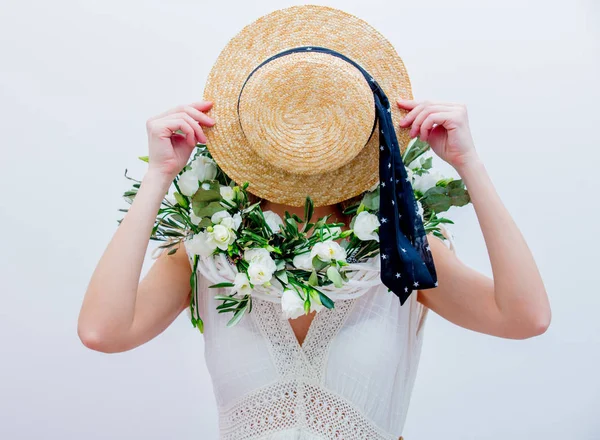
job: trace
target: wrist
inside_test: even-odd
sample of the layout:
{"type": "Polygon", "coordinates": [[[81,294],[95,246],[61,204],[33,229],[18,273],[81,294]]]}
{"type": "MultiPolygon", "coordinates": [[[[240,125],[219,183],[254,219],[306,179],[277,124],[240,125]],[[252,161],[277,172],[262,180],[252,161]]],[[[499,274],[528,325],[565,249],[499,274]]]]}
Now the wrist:
{"type": "Polygon", "coordinates": [[[165,195],[168,191],[174,179],[170,176],[166,175],[160,171],[154,168],[149,167],[143,177],[142,182],[149,186],[155,187],[161,190],[165,195]]]}
{"type": "Polygon", "coordinates": [[[470,171],[475,170],[481,169],[483,166],[483,162],[475,151],[469,154],[462,157],[454,166],[455,170],[462,176],[469,173],[470,171]]]}

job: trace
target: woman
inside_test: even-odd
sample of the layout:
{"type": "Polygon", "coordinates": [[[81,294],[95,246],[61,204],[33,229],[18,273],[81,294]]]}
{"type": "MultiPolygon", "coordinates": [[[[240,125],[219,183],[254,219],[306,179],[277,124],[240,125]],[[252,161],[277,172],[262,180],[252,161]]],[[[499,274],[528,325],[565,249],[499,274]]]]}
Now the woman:
{"type": "MultiPolygon", "coordinates": [[[[429,241],[438,277],[438,287],[419,291],[410,311],[423,314],[428,308],[460,327],[503,338],[524,339],[543,334],[550,324],[551,312],[545,288],[531,253],[519,230],[499,198],[475,149],[469,126],[466,107],[462,104],[398,99],[397,105],[408,112],[399,125],[410,128],[410,136],[427,141],[438,156],[454,167],[466,184],[485,239],[493,272],[492,279],[467,266],[440,240],[431,235],[429,241]]],[[[174,108],[148,120],[149,166],[133,204],[101,257],[87,290],[79,318],[78,333],[84,345],[94,350],[111,353],[130,350],[156,337],[189,305],[191,266],[185,251],[161,255],[140,283],[139,279],[150,233],[160,204],[174,178],[187,162],[195,144],[207,142],[202,126],[212,127],[216,122],[205,113],[213,106],[210,100],[174,108]],[[173,133],[180,129],[186,136],[173,133]]],[[[396,438],[401,431],[409,397],[393,395],[383,404],[386,410],[399,399],[404,402],[384,416],[390,419],[374,420],[382,409],[368,413],[365,402],[355,404],[363,410],[355,412],[348,399],[334,400],[333,413],[345,408],[354,417],[352,424],[364,434],[349,438],[396,438]]],[[[217,348],[222,341],[219,353],[207,358],[213,379],[219,384],[217,400],[229,419],[221,421],[223,438],[251,438],[251,433],[244,437],[235,426],[234,407],[227,400],[224,382],[216,377],[232,360],[227,353],[229,329],[217,330],[214,324],[206,335],[217,348]]],[[[300,348],[304,343],[315,316],[314,312],[289,321],[300,348]]],[[[269,407],[269,399],[262,399],[262,411],[250,425],[259,425],[265,413],[264,426],[276,424],[281,413],[278,399],[269,407]]],[[[401,372],[409,379],[403,391],[409,395],[415,371],[419,345],[414,342],[410,349],[417,354],[401,372]]],[[[329,348],[327,362],[335,362],[334,356],[355,340],[355,351],[364,349],[356,339],[345,338],[342,330],[339,345],[329,348]]],[[[324,434],[320,437],[303,437],[284,423],[280,427],[259,429],[282,434],[279,438],[330,438],[324,434]]],[[[330,214],[340,219],[342,215],[337,205],[315,207],[315,217],[330,214]]],[[[264,207],[282,215],[285,210],[301,214],[298,208],[265,201],[264,207]]],[[[353,359],[367,369],[375,375],[383,375],[381,365],[369,364],[363,356],[353,359]]],[[[237,357],[236,369],[249,370],[257,364],[244,365],[248,355],[237,357]]],[[[249,389],[229,400],[238,402],[256,390],[249,389]]],[[[340,430],[342,425],[338,420],[329,423],[335,429],[340,430]]],[[[311,401],[327,401],[327,396],[319,395],[311,401]]],[[[311,414],[307,412],[305,424],[310,425],[311,414]]],[[[367,357],[381,354],[363,352],[367,357]]],[[[410,351],[402,351],[403,355],[412,355],[410,351]]],[[[201,311],[208,313],[208,304],[201,311]]]]}

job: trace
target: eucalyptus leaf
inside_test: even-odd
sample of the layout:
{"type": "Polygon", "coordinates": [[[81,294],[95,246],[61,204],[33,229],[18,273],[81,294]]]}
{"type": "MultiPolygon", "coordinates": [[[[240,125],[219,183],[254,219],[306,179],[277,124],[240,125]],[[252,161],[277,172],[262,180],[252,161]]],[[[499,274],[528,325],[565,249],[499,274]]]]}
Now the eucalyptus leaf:
{"type": "Polygon", "coordinates": [[[452,206],[464,206],[470,202],[470,198],[466,189],[462,188],[460,183],[453,183],[458,181],[450,182],[446,187],[435,186],[426,191],[420,201],[424,208],[439,213],[447,211],[452,206]]]}
{"type": "Polygon", "coordinates": [[[327,270],[327,276],[330,281],[332,281],[335,286],[339,288],[343,286],[343,282],[342,278],[340,274],[334,266],[330,266],[327,270]]]}
{"type": "Polygon", "coordinates": [[[330,264],[327,262],[322,261],[317,255],[315,255],[312,260],[312,265],[315,270],[319,271],[323,269],[330,264]]]}
{"type": "Polygon", "coordinates": [[[318,286],[318,278],[316,270],[313,269],[309,278],[308,283],[313,286],[318,286]]]}
{"type": "Polygon", "coordinates": [[[214,201],[209,203],[205,206],[198,209],[197,210],[195,214],[199,217],[210,217],[217,212],[222,211],[226,209],[218,201],[214,201]]]}
{"type": "Polygon", "coordinates": [[[201,228],[205,228],[212,225],[212,222],[210,218],[208,217],[203,217],[197,226],[201,228]]]}
{"type": "Polygon", "coordinates": [[[431,156],[422,162],[422,163],[421,167],[426,170],[431,169],[432,167],[432,161],[433,157],[431,156]]]}
{"type": "Polygon", "coordinates": [[[363,198],[362,203],[367,209],[372,210],[379,210],[380,192],[379,187],[378,189],[372,192],[367,192],[363,198]]]}
{"type": "Polygon", "coordinates": [[[419,137],[411,144],[410,148],[406,150],[403,156],[403,161],[406,166],[419,157],[430,148],[429,144],[423,141],[419,137]]]}
{"type": "Polygon", "coordinates": [[[194,202],[207,202],[220,201],[221,197],[220,192],[220,186],[219,182],[215,181],[211,181],[209,182],[205,182],[199,187],[198,191],[194,194],[193,199],[194,202]],[[208,183],[209,189],[205,189],[202,187],[208,183]]]}
{"type": "Polygon", "coordinates": [[[279,279],[282,283],[287,284],[289,283],[287,272],[286,270],[280,270],[274,273],[277,279],[279,279]]]}

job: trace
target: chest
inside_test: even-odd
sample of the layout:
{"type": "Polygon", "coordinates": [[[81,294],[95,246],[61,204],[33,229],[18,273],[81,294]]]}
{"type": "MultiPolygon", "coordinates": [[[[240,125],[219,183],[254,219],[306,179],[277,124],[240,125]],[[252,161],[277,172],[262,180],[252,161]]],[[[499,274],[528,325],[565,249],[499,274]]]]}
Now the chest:
{"type": "Polygon", "coordinates": [[[309,314],[301,315],[300,317],[293,319],[289,319],[288,321],[296,339],[301,346],[304,343],[310,327],[315,317],[316,313],[315,310],[309,314]]]}

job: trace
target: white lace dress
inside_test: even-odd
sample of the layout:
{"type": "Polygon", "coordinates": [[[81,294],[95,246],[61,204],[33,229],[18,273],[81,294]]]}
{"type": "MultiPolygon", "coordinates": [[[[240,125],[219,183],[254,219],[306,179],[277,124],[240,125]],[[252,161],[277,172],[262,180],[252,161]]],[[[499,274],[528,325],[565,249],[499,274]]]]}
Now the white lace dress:
{"type": "Polygon", "coordinates": [[[261,439],[292,440],[343,439],[382,439],[397,440],[402,433],[419,362],[424,326],[428,309],[418,302],[416,290],[402,307],[395,296],[379,280],[379,258],[375,257],[367,263],[362,263],[345,292],[337,295],[327,292],[335,302],[335,308],[318,311],[310,326],[304,342],[300,345],[289,322],[282,314],[279,298],[269,294],[254,294],[252,311],[233,327],[225,327],[231,313],[218,314],[215,307],[220,304],[213,295],[226,293],[226,289],[206,288],[211,284],[233,279],[231,268],[225,260],[212,264],[202,260],[199,264],[199,310],[204,321],[205,359],[211,376],[218,407],[220,439],[230,440],[261,439]]]}

